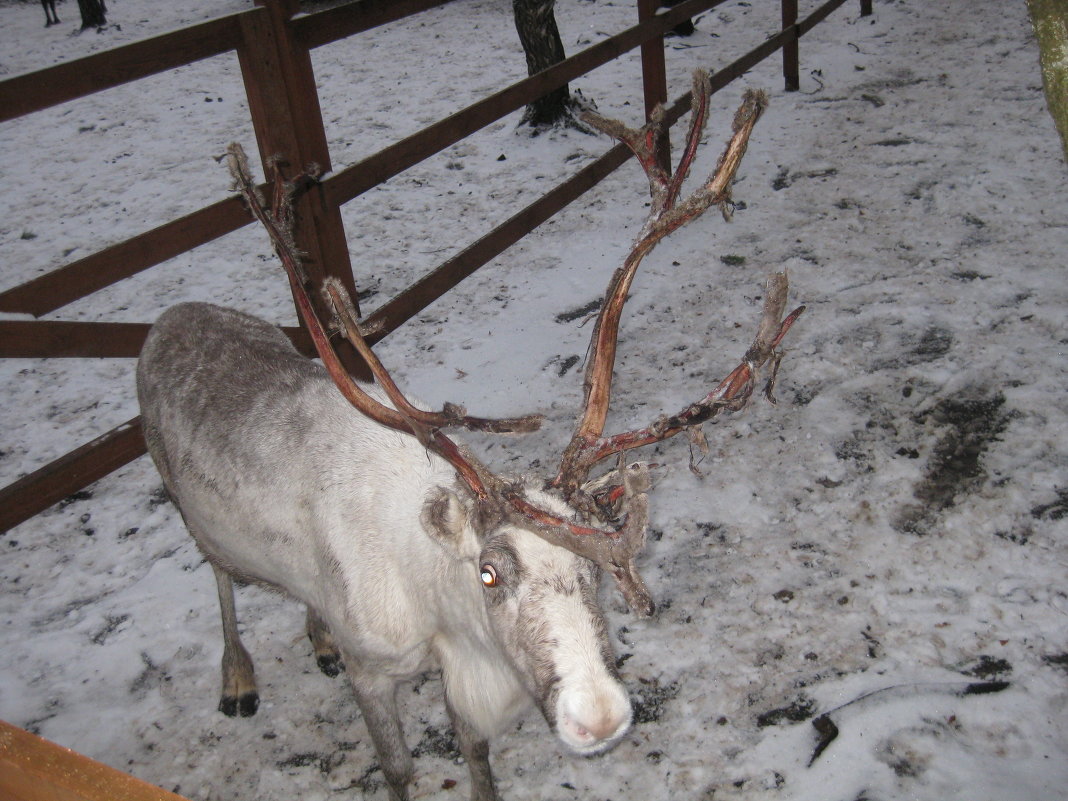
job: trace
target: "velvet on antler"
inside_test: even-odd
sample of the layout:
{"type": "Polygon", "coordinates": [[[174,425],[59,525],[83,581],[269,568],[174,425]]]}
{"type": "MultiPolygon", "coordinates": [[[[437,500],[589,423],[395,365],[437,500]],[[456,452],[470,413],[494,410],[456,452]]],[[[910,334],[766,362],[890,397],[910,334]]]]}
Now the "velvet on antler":
{"type": "Polygon", "coordinates": [[[804,307],[799,308],[783,319],[789,282],[784,272],[769,278],[763,312],[756,338],[739,366],[710,393],[677,414],[661,418],[645,428],[605,437],[603,433],[609,406],[621,314],[641,260],[670,233],[701,215],[715,204],[726,212],[732,183],[754,127],[766,107],[768,98],[761,92],[747,92],[734,118],[732,135],[712,175],[680,203],[682,185],[689,173],[707,117],[711,87],[707,73],[696,71],[693,82],[691,122],[678,168],[671,175],[665,165],[662,107],[657,108],[643,127],[636,130],[594,114],[586,117],[588,123],[628,145],[648,176],[651,197],[650,212],[623,264],[612,277],[595,325],[584,382],[584,407],[578,426],[562,457],[559,471],[553,483],[568,499],[580,505],[590,505],[582,490],[592,468],[608,457],[630,449],[658,442],[701,424],[723,409],[739,409],[749,400],[759,369],[771,358],[777,370],[776,348],[804,307]]]}

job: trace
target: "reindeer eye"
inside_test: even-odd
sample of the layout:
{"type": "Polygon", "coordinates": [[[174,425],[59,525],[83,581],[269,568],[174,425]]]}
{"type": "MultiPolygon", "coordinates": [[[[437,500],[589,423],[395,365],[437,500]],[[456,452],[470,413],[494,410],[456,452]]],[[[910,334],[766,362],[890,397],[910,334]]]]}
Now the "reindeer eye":
{"type": "Polygon", "coordinates": [[[482,583],[486,587],[496,587],[499,582],[496,571],[491,564],[486,564],[481,567],[480,575],[482,583]]]}

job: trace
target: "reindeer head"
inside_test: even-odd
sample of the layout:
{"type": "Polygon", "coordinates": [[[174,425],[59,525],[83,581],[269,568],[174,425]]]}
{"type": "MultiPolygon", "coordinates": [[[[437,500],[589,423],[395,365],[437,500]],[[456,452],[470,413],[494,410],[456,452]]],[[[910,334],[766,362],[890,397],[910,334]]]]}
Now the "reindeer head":
{"type": "Polygon", "coordinates": [[[383,425],[414,435],[427,449],[448,460],[482,512],[590,560],[613,576],[633,612],[651,616],[654,603],[633,562],[645,544],[648,516],[649,467],[643,463],[624,464],[622,453],[687,431],[698,437],[699,426],[723,410],[740,410],[751,400],[761,367],[770,362],[771,370],[764,394],[770,399],[781,354],[776,349],[804,306],[784,316],[789,281],[783,272],[769,277],[758,333],[739,365],[709,393],[674,415],[662,416],[644,428],[605,437],[603,432],[608,412],[620,316],[640,261],[666,236],[716,204],[728,216],[731,185],[753,129],[768,101],[762,92],[747,92],[735,116],[732,135],[712,176],[683,200],[679,199],[706,121],[711,90],[708,75],[701,70],[694,74],[691,123],[679,165],[672,175],[666,163],[663,107],[656,108],[647,124],[636,130],[593,114],[585,115],[588,123],[628,145],[650,179],[651,211],[623,265],[612,276],[593,333],[584,382],[584,406],[574,435],[564,450],[558,472],[544,487],[563,501],[563,506],[545,501],[546,496],[498,476],[443,432],[456,427],[493,432],[526,432],[539,428],[539,415],[500,421],[469,417],[461,406],[447,404],[440,413],[417,409],[405,397],[366,342],[353,304],[341,282],[328,279],[322,290],[335,327],[360,353],[393,406],[386,405],[367,394],[345,371],[313,306],[292,240],[289,192],[276,170],[273,208],[269,212],[257,195],[240,146],[230,145],[230,169],[253,214],[266,226],[288,274],[299,311],[318,352],[342,393],[362,412],[383,425]],[[616,455],[617,466],[591,481],[592,468],[616,455]]]}

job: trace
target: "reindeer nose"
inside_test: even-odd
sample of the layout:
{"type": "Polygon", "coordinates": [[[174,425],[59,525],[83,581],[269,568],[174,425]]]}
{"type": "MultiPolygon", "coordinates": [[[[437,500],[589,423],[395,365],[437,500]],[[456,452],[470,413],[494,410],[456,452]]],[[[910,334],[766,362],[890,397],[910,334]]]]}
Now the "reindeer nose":
{"type": "Polygon", "coordinates": [[[615,716],[608,714],[604,714],[595,723],[586,727],[580,723],[576,723],[576,733],[581,737],[589,737],[599,742],[604,740],[611,739],[616,733],[623,721],[619,716],[615,716]]]}
{"type": "Polygon", "coordinates": [[[558,728],[561,738],[574,750],[582,754],[591,754],[605,749],[628,729],[631,721],[631,708],[623,692],[599,696],[591,703],[582,704],[576,709],[568,709],[566,703],[558,719],[558,728]]]}

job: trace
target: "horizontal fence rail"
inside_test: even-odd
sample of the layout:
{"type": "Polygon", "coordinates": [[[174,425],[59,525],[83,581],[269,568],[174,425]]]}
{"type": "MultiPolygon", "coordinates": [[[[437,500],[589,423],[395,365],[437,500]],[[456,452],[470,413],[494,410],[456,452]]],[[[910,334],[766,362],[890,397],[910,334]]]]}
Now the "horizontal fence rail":
{"type": "MultiPolygon", "coordinates": [[[[555,89],[657,37],[689,17],[727,1],[723,0],[689,0],[664,14],[634,26],[538,74],[518,82],[322,180],[330,204],[341,205],[555,89]]],[[[40,316],[249,224],[252,220],[236,195],[0,293],[0,312],[25,313],[40,316]]],[[[425,0],[428,5],[442,5],[425,0]]]]}
{"type": "Polygon", "coordinates": [[[669,11],[632,27],[581,52],[537,74],[512,85],[327,178],[324,182],[331,201],[343,204],[414,165],[550,92],[663,34],[682,21],[702,11],[722,4],[727,0],[688,0],[669,11]]]}
{"type": "MultiPolygon", "coordinates": [[[[122,323],[104,322],[0,320],[0,358],[9,358],[8,353],[13,351],[23,357],[40,358],[74,357],[81,358],[137,358],[151,325],[148,323],[122,323]]],[[[288,335],[298,349],[310,356],[316,355],[307,333],[300,327],[280,326],[281,330],[288,335]]]]}
{"type": "MultiPolygon", "coordinates": [[[[188,251],[239,229],[250,222],[249,214],[238,197],[233,196],[122,242],[106,248],[32,280],[0,293],[0,312],[30,314],[39,317],[188,251]]],[[[7,358],[20,355],[16,353],[0,353],[7,358]]]]}
{"type": "Polygon", "coordinates": [[[0,531],[5,531],[134,460],[146,452],[140,417],[136,417],[0,490],[0,531]]]}
{"type": "Polygon", "coordinates": [[[241,42],[240,18],[248,14],[263,14],[261,8],[231,15],[33,72],[23,74],[0,82],[0,123],[56,105],[234,50],[241,42]]]}
{"type": "Polygon", "coordinates": [[[439,6],[443,6],[453,0],[363,0],[308,15],[295,17],[292,21],[293,33],[305,46],[311,49],[337,41],[439,6]]]}
{"type": "MultiPolygon", "coordinates": [[[[261,46],[278,47],[278,56],[299,73],[308,50],[450,2],[446,0],[363,0],[325,11],[283,18],[284,9],[295,10],[295,0],[257,0],[258,8],[0,82],[0,122],[202,59],[238,50],[262,151],[274,152],[272,125],[268,108],[275,100],[257,81],[292,80],[289,74],[271,76],[252,64],[246,39],[251,36],[261,46]]],[[[727,0],[690,0],[657,14],[654,0],[640,0],[639,23],[535,75],[514,84],[350,166],[327,175],[312,194],[339,227],[339,206],[547,93],[636,48],[643,47],[646,102],[667,97],[663,79],[663,34],[684,20],[722,4],[727,0]],[[651,43],[658,43],[654,57],[647,56],[651,43]]],[[[0,311],[40,316],[240,228],[253,221],[238,198],[230,197],[0,293],[0,311]]],[[[378,329],[371,342],[379,341],[609,175],[631,157],[624,145],[617,146],[463,249],[370,314],[365,322],[378,329]]],[[[0,490],[0,531],[7,530],[145,453],[139,418],[135,418],[0,490]]],[[[0,319],[0,358],[132,357],[138,354],[149,324],[0,319]]],[[[782,0],[783,29],[711,76],[714,93],[781,49],[784,53],[784,75],[788,89],[797,74],[797,40],[846,1],[829,0],[798,21],[796,0],[782,0]]],[[[690,110],[688,92],[667,106],[667,121],[671,125],[690,110]]],[[[286,332],[304,354],[313,355],[309,337],[301,328],[286,328],[286,332]]],[[[317,96],[312,106],[318,117],[302,136],[323,137],[317,96]]],[[[871,0],[861,0],[861,14],[871,14],[871,0]]],[[[288,113],[308,106],[303,95],[288,113]]],[[[278,92],[301,95],[289,85],[278,92]]],[[[292,138],[292,128],[280,134],[292,138]]]]}

